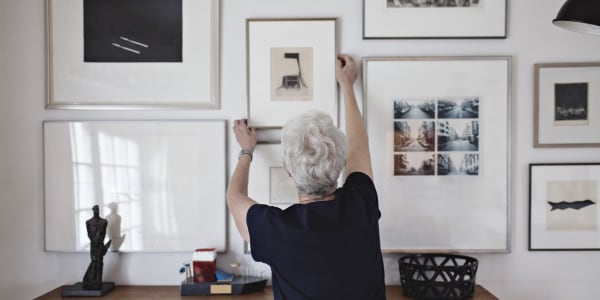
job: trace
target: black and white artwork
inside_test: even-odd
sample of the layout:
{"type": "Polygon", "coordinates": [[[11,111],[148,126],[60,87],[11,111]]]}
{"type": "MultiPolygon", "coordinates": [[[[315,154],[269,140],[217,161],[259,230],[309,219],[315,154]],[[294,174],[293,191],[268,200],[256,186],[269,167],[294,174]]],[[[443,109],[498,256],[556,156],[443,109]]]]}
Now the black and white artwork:
{"type": "Polygon", "coordinates": [[[479,120],[471,120],[452,119],[448,120],[439,120],[437,128],[437,135],[438,151],[479,151],[479,142],[480,136],[479,131],[479,120]]]}
{"type": "Polygon", "coordinates": [[[435,154],[432,152],[415,152],[411,153],[398,153],[394,154],[394,176],[411,175],[430,175],[428,176],[435,175],[435,154]]]}
{"type": "Polygon", "coordinates": [[[398,120],[394,122],[394,151],[435,151],[435,122],[431,120],[398,120]]]}
{"type": "Polygon", "coordinates": [[[443,119],[454,118],[452,119],[478,118],[479,114],[479,99],[476,97],[467,97],[462,99],[442,99],[438,100],[437,109],[438,114],[438,118],[443,119]]]}
{"type": "Polygon", "coordinates": [[[84,24],[84,62],[182,62],[182,36],[183,32],[182,25],[182,0],[84,0],[83,20],[84,24]]]}
{"type": "Polygon", "coordinates": [[[567,180],[563,181],[548,181],[546,184],[547,205],[546,206],[546,230],[555,231],[586,231],[598,229],[597,202],[597,181],[593,180],[580,180],[570,181],[567,180]]]}
{"type": "Polygon", "coordinates": [[[554,112],[554,125],[588,125],[588,83],[556,83],[554,86],[555,99],[554,112]]]}
{"type": "Polygon", "coordinates": [[[435,118],[435,100],[394,100],[394,119],[431,119],[435,118]]]}
{"type": "Polygon", "coordinates": [[[393,99],[393,135],[394,175],[479,175],[479,141],[480,137],[479,120],[479,97],[440,97],[433,100],[393,99]],[[435,161],[433,167],[429,169],[429,160],[435,161]]]}
{"type": "Polygon", "coordinates": [[[479,175],[479,154],[477,153],[447,152],[449,153],[439,153],[437,160],[437,175],[479,175]]]}
{"type": "Polygon", "coordinates": [[[298,48],[271,48],[271,99],[275,101],[280,100],[284,101],[307,100],[312,100],[313,96],[313,51],[312,47],[300,47],[298,48]]]}
{"type": "Polygon", "coordinates": [[[385,0],[387,3],[387,7],[400,8],[434,8],[457,7],[476,7],[480,5],[480,0],[385,0]]]}

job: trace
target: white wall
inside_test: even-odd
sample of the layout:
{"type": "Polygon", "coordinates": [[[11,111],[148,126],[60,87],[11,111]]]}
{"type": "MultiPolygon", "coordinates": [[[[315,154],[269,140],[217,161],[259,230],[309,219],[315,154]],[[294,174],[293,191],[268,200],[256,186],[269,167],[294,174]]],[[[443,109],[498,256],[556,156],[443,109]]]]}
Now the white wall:
{"type": "MultiPolygon", "coordinates": [[[[356,56],[473,55],[509,55],[513,56],[512,91],[513,110],[512,115],[512,253],[473,255],[481,260],[477,281],[502,299],[597,299],[600,294],[600,271],[600,252],[531,252],[527,250],[528,226],[528,164],[532,162],[585,162],[600,161],[599,149],[536,149],[532,148],[533,132],[533,64],[540,62],[600,61],[600,37],[573,33],[555,27],[550,23],[564,0],[543,0],[509,1],[509,38],[496,40],[362,40],[362,1],[322,0],[222,0],[222,109],[217,111],[48,111],[44,109],[45,89],[45,9],[43,0],[1,0],[0,5],[0,299],[30,299],[63,284],[71,284],[81,279],[89,260],[88,254],[44,253],[43,248],[43,194],[41,121],[62,119],[158,119],[221,118],[231,120],[244,116],[246,111],[245,42],[245,19],[249,17],[339,17],[339,50],[356,56]]],[[[190,254],[110,254],[105,259],[105,280],[112,280],[120,284],[150,284],[177,285],[181,277],[178,270],[182,262],[189,260],[190,254]]],[[[241,240],[230,223],[230,251],[219,259],[220,266],[227,269],[230,262],[239,261],[257,270],[264,270],[264,266],[250,263],[251,257],[243,254],[241,240]]],[[[392,284],[398,284],[397,256],[385,256],[387,281],[392,284]]],[[[236,162],[238,149],[230,135],[230,162],[236,162]]]]}

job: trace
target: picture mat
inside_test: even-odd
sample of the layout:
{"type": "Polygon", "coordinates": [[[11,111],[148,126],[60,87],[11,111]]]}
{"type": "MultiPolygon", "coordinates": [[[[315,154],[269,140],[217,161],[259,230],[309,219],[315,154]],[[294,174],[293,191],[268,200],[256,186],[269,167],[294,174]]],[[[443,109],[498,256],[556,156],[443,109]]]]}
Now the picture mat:
{"type": "MultiPolygon", "coordinates": [[[[201,247],[215,247],[219,251],[226,251],[226,217],[225,196],[227,175],[226,160],[225,121],[70,121],[66,122],[44,122],[45,251],[89,251],[78,246],[80,241],[90,241],[85,234],[85,223],[75,220],[74,212],[83,201],[89,202],[89,217],[93,216],[91,206],[97,203],[100,207],[100,213],[103,218],[110,212],[106,207],[113,199],[111,190],[104,188],[106,179],[99,174],[103,172],[96,167],[94,173],[102,182],[91,180],[96,188],[96,200],[79,199],[74,193],[75,187],[73,165],[76,160],[114,168],[123,167],[123,162],[113,165],[90,158],[73,157],[72,147],[86,147],[88,144],[72,146],[71,139],[98,141],[98,135],[108,136],[113,140],[134,142],[139,152],[128,152],[128,158],[138,157],[139,177],[132,176],[128,179],[137,183],[131,194],[139,193],[139,201],[132,201],[132,207],[139,206],[133,214],[137,218],[128,220],[123,211],[118,212],[122,217],[122,228],[129,222],[132,226],[141,225],[137,235],[127,234],[120,251],[127,252],[182,252],[201,247]],[[78,128],[88,133],[77,135],[78,128]],[[83,226],[84,232],[80,234],[78,226],[83,226]]],[[[114,161],[123,160],[115,155],[114,161]]]]}
{"type": "Polygon", "coordinates": [[[312,20],[254,20],[250,19],[247,23],[248,98],[248,118],[251,126],[259,128],[282,127],[284,123],[292,117],[309,110],[314,109],[329,113],[337,126],[338,122],[338,108],[337,85],[335,74],[336,52],[336,19],[312,20]],[[313,48],[313,100],[287,101],[271,101],[271,95],[270,56],[272,48],[293,48],[306,47],[313,48]]]}
{"type": "Polygon", "coordinates": [[[283,168],[282,152],[282,148],[281,144],[258,144],[255,149],[249,175],[248,196],[259,203],[270,205],[284,209],[299,201],[297,193],[294,195],[290,195],[288,199],[297,199],[294,203],[281,204],[271,203],[271,168],[283,168]]]}
{"type": "Polygon", "coordinates": [[[595,67],[557,67],[537,65],[535,70],[538,72],[537,81],[538,86],[537,91],[537,135],[536,146],[542,147],[545,145],[579,146],[582,144],[591,144],[600,145],[600,104],[599,102],[594,100],[600,98],[600,65],[595,67]],[[570,126],[555,126],[554,115],[554,83],[576,83],[578,82],[588,82],[588,124],[580,126],[576,125],[570,126]]]}
{"type": "MultiPolygon", "coordinates": [[[[600,249],[600,230],[573,230],[569,231],[553,230],[546,230],[547,221],[546,216],[548,205],[547,200],[547,181],[585,181],[594,180],[600,183],[600,165],[595,164],[593,165],[530,165],[530,243],[529,248],[532,250],[557,250],[561,249],[566,250],[600,249]]],[[[596,216],[600,216],[600,205],[597,203],[591,206],[596,210],[596,216]]],[[[595,199],[600,199],[597,194],[595,199]]]]}
{"type": "Polygon", "coordinates": [[[83,0],[48,0],[49,25],[49,107],[66,108],[71,104],[83,108],[90,106],[196,106],[204,108],[218,108],[218,35],[218,18],[219,4],[218,0],[203,1],[183,0],[183,63],[83,63],[83,0]]]}
{"type": "Polygon", "coordinates": [[[477,7],[450,8],[445,7],[437,8],[405,8],[387,7],[387,0],[364,0],[363,38],[423,38],[446,37],[450,38],[469,37],[506,37],[506,0],[481,0],[477,7]]]}
{"type": "Polygon", "coordinates": [[[295,184],[293,180],[287,172],[284,167],[270,167],[270,187],[269,204],[274,205],[289,205],[294,204],[299,202],[298,198],[297,189],[295,184]]]}
{"type": "Polygon", "coordinates": [[[509,144],[508,132],[510,58],[421,58],[399,58],[365,58],[363,62],[364,98],[367,126],[371,149],[375,182],[379,197],[382,216],[380,223],[382,249],[387,251],[444,250],[464,252],[473,251],[508,251],[509,144]],[[393,176],[393,136],[391,127],[393,114],[391,108],[393,99],[401,98],[410,99],[440,97],[453,97],[457,95],[480,95],[479,109],[480,131],[479,152],[480,176],[393,176]]]}

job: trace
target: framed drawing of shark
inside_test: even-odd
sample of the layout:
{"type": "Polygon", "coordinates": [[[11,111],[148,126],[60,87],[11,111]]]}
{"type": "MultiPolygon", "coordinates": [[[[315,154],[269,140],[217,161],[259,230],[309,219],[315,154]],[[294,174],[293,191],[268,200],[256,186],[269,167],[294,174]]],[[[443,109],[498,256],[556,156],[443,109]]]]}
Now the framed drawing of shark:
{"type": "Polygon", "coordinates": [[[600,250],[600,223],[598,219],[600,215],[598,203],[600,180],[600,163],[555,163],[549,164],[535,163],[529,165],[530,195],[529,238],[529,250],[535,251],[542,250],[600,250]]]}

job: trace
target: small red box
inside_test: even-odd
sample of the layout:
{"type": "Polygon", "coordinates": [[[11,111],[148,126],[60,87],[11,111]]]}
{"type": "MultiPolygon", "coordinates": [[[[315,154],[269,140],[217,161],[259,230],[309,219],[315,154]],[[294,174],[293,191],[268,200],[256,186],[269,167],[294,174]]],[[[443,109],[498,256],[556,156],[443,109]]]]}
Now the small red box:
{"type": "Polygon", "coordinates": [[[193,281],[198,283],[205,282],[216,282],[216,257],[217,253],[215,248],[202,248],[200,249],[196,249],[193,255],[193,281]]]}

